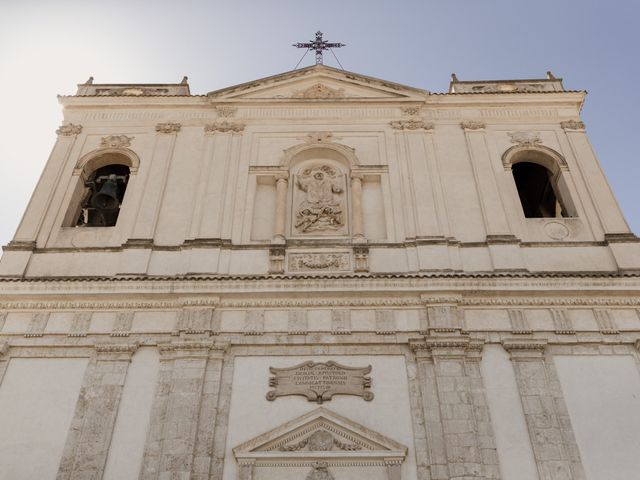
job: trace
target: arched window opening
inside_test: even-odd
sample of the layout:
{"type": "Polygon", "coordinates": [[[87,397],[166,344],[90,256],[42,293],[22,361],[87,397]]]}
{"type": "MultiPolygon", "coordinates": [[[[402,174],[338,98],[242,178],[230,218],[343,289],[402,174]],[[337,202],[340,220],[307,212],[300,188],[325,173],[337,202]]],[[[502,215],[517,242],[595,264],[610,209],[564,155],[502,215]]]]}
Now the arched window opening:
{"type": "Polygon", "coordinates": [[[79,214],[74,225],[82,228],[82,226],[103,227],[115,226],[129,179],[130,171],[129,166],[117,164],[111,164],[97,168],[84,183],[86,190],[81,202],[79,214]]]}
{"type": "Polygon", "coordinates": [[[570,216],[565,207],[559,194],[556,180],[552,172],[542,165],[535,163],[525,161],[516,163],[512,167],[512,171],[522,207],[526,218],[541,218],[568,217],[570,216]]]}

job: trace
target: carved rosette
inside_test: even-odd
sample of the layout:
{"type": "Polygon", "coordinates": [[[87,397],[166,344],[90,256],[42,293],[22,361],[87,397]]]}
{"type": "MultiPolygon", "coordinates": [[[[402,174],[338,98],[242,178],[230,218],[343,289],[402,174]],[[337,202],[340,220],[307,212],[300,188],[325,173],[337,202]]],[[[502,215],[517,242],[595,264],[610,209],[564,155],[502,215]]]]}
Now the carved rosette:
{"type": "Polygon", "coordinates": [[[156,132],[161,133],[167,134],[176,133],[180,131],[182,125],[179,123],[158,123],[155,128],[156,132]]]}
{"type": "Polygon", "coordinates": [[[561,126],[564,130],[581,131],[585,130],[585,126],[584,122],[580,121],[573,120],[569,120],[567,121],[562,121],[560,124],[561,126]]]}
{"type": "Polygon", "coordinates": [[[130,146],[132,141],[135,137],[129,137],[125,135],[109,135],[111,136],[102,137],[100,147],[103,148],[125,148],[130,146]]]}
{"type": "Polygon", "coordinates": [[[206,133],[212,134],[213,133],[240,133],[245,129],[245,125],[241,123],[224,121],[219,123],[207,124],[204,128],[206,133]]]}
{"type": "Polygon", "coordinates": [[[60,136],[74,136],[80,134],[82,131],[82,125],[68,124],[60,126],[56,131],[56,134],[60,136]]]}
{"type": "Polygon", "coordinates": [[[434,126],[432,123],[427,123],[421,120],[401,120],[390,122],[391,127],[395,130],[407,130],[411,131],[422,130],[428,131],[433,130],[434,126]]]}
{"type": "Polygon", "coordinates": [[[471,120],[466,120],[468,121],[463,121],[460,123],[461,127],[465,130],[481,130],[485,128],[485,123],[481,121],[471,120]]]}

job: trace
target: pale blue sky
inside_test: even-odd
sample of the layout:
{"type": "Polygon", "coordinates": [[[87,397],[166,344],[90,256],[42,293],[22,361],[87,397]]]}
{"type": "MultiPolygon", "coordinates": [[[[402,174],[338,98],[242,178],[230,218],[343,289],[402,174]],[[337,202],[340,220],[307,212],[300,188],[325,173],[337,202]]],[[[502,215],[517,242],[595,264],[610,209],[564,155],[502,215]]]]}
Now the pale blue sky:
{"type": "MultiPolygon", "coordinates": [[[[583,114],[590,139],[633,231],[640,234],[640,170],[636,142],[640,99],[638,50],[640,46],[640,0],[630,1],[492,1],[468,0],[446,1],[257,1],[164,1],[72,1],[0,0],[0,157],[3,185],[0,189],[0,245],[10,240],[55,140],[55,130],[62,121],[55,94],[74,94],[76,85],[93,75],[96,82],[176,82],[188,74],[192,92],[198,94],[293,69],[302,54],[290,44],[311,39],[318,28],[324,32],[326,40],[343,42],[349,46],[336,51],[344,69],[437,92],[446,91],[451,71],[462,80],[543,77],[547,69],[564,79],[565,88],[589,91],[583,114]]],[[[330,53],[324,63],[337,66],[330,53]]],[[[314,58],[309,54],[301,66],[309,65],[314,58]]]]}

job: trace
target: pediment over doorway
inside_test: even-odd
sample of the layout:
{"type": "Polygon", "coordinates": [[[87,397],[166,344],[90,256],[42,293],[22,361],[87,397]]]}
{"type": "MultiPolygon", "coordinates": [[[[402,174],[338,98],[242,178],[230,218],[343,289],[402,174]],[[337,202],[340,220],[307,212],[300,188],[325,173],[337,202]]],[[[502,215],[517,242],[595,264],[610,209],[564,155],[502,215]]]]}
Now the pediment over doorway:
{"type": "MultiPolygon", "coordinates": [[[[354,467],[372,467],[384,478],[399,478],[400,466],[407,456],[407,447],[381,434],[337,414],[325,408],[320,407],[235,447],[233,453],[241,468],[245,472],[242,478],[253,479],[270,478],[278,468],[305,468],[311,476],[315,471],[319,475],[327,474],[338,480],[340,469],[354,467]]],[[[376,478],[375,474],[370,478],[376,478]]]]}

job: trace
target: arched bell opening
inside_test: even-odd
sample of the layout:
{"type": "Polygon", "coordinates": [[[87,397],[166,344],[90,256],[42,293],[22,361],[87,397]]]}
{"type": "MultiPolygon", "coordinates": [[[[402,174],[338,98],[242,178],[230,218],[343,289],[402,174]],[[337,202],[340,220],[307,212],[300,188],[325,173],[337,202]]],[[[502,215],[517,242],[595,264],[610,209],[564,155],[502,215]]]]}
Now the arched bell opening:
{"type": "Polygon", "coordinates": [[[512,166],[512,172],[524,214],[526,218],[551,218],[566,217],[570,216],[563,205],[554,185],[554,179],[552,173],[545,167],[536,163],[526,162],[520,162],[512,166]]]}
{"type": "Polygon", "coordinates": [[[566,162],[562,156],[550,148],[541,146],[531,147],[516,146],[508,150],[503,156],[503,163],[511,172],[525,218],[551,218],[576,217],[576,211],[564,176],[568,171],[566,162]]]}
{"type": "Polygon", "coordinates": [[[129,179],[130,169],[127,165],[111,164],[99,168],[92,172],[84,182],[86,190],[80,205],[79,213],[75,222],[75,226],[82,227],[86,226],[99,227],[106,227],[115,226],[117,221],[129,179]]]}

